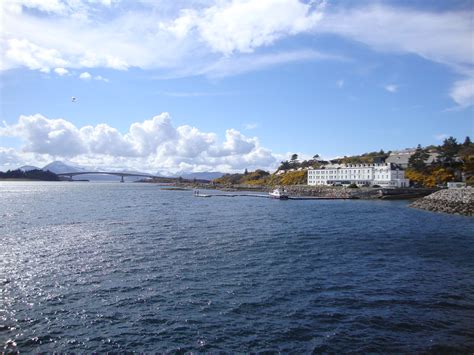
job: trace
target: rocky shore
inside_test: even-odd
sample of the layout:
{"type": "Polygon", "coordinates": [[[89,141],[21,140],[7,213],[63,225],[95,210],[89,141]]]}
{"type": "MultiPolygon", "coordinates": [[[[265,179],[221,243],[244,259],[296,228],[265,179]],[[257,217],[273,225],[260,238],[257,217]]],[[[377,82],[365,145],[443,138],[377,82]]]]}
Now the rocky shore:
{"type": "Polygon", "coordinates": [[[418,208],[430,211],[464,215],[467,216],[474,216],[474,188],[460,188],[458,189],[450,189],[438,191],[427,196],[417,200],[410,205],[412,207],[418,208]]]}

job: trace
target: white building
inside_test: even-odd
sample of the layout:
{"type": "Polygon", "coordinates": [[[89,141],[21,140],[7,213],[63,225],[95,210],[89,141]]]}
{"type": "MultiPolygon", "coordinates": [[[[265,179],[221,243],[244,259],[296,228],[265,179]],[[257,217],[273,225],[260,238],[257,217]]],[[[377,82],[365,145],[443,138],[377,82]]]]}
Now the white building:
{"type": "Polygon", "coordinates": [[[466,187],[466,183],[462,182],[447,182],[447,185],[448,189],[459,188],[464,188],[466,187]]]}
{"type": "Polygon", "coordinates": [[[381,163],[379,164],[340,164],[326,165],[319,169],[314,169],[308,170],[308,185],[348,185],[353,183],[360,186],[367,185],[378,185],[382,187],[409,187],[409,180],[405,179],[404,172],[398,165],[387,163],[381,163]]]}

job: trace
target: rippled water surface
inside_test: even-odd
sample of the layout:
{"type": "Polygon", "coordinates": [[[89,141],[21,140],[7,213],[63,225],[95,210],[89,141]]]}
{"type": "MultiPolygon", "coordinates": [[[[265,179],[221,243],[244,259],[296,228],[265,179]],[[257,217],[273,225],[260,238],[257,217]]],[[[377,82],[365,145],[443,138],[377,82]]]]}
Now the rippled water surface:
{"type": "Polygon", "coordinates": [[[370,352],[474,352],[474,218],[415,211],[401,201],[278,201],[248,197],[195,199],[190,191],[164,191],[152,184],[48,183],[0,182],[0,344],[6,350],[29,352],[54,351],[195,351],[370,352]]]}

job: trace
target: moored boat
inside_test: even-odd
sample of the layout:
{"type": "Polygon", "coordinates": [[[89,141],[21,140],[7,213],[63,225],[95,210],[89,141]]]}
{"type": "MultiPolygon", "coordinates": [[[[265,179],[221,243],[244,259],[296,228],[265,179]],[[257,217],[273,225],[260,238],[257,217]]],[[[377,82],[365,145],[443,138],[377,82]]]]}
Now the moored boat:
{"type": "Polygon", "coordinates": [[[194,196],[197,197],[211,197],[211,195],[199,193],[201,192],[199,190],[195,190],[194,192],[194,196]]]}
{"type": "Polygon", "coordinates": [[[274,189],[271,193],[270,191],[269,194],[270,198],[283,200],[287,200],[288,199],[288,195],[284,191],[280,191],[280,189],[276,188],[278,189],[274,189]]]}

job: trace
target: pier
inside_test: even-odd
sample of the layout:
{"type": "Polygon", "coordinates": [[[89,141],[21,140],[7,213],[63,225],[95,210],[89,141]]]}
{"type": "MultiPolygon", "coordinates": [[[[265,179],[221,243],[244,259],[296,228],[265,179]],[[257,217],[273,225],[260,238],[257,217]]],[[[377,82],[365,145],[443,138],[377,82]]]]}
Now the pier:
{"type": "MultiPolygon", "coordinates": [[[[233,193],[231,194],[218,194],[204,195],[207,197],[246,197],[265,198],[272,199],[271,195],[265,194],[260,194],[238,193],[233,193]]],[[[308,197],[301,196],[303,197],[297,196],[290,196],[289,195],[288,200],[340,200],[359,199],[356,197],[319,197],[307,196],[308,197]]],[[[199,197],[199,194],[197,194],[197,197],[199,197]]]]}

